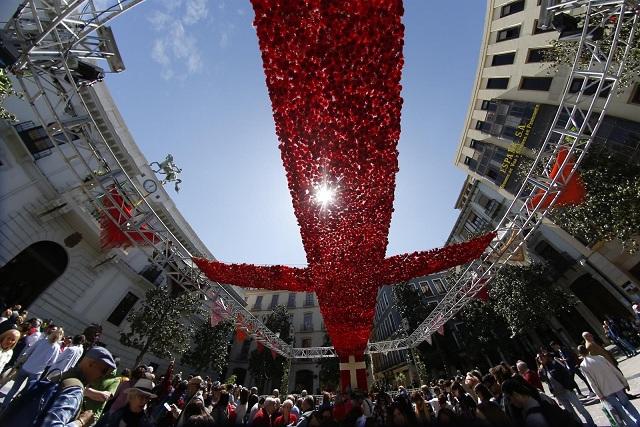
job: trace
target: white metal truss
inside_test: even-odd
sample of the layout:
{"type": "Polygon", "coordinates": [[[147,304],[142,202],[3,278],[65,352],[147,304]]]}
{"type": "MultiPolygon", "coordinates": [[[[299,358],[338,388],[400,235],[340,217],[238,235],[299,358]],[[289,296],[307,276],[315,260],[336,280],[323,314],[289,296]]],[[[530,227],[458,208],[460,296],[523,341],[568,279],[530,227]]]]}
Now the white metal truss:
{"type": "Polygon", "coordinates": [[[97,10],[94,1],[31,0],[20,6],[4,29],[3,42],[18,53],[17,59],[11,69],[18,81],[25,100],[29,102],[39,123],[69,171],[73,174],[76,185],[62,190],[81,204],[88,206],[88,211],[95,216],[106,215],[118,224],[116,216],[127,215],[131,219],[122,225],[122,230],[134,246],[149,254],[149,260],[166,274],[168,281],[187,290],[201,292],[211,306],[222,301],[225,308],[225,317],[234,319],[237,326],[251,334],[264,345],[279,354],[289,358],[292,348],[246,309],[230,292],[227,287],[208,280],[192,262],[192,255],[202,256],[185,248],[172,232],[146,198],[147,194],[135,177],[129,175],[115,152],[114,142],[106,134],[103,120],[96,115],[92,96],[96,95],[89,86],[94,82],[78,76],[77,60],[90,59],[86,64],[93,65],[104,59],[114,71],[122,71],[116,45],[106,23],[136,5],[143,0],[112,0],[112,6],[97,10]],[[113,196],[114,189],[133,210],[129,216],[113,196]],[[106,209],[104,202],[107,198],[115,206],[116,212],[106,209]]]}
{"type": "MultiPolygon", "coordinates": [[[[429,337],[449,320],[483,288],[516,253],[551,210],[563,187],[559,173],[554,177],[551,172],[559,150],[567,150],[568,155],[559,169],[569,171],[568,178],[573,175],[593,141],[616,89],[624,63],[634,39],[635,25],[638,19],[638,0],[575,0],[551,6],[547,9],[553,13],[570,11],[577,8],[584,9],[584,22],[576,56],[554,119],[537,157],[515,198],[497,228],[498,238],[492,242],[488,251],[478,260],[472,262],[450,288],[445,296],[423,322],[408,338],[409,346],[416,346],[429,337]],[[593,41],[591,36],[597,27],[605,24],[612,25],[613,35],[607,52],[599,42],[593,41]],[[540,200],[534,203],[534,196],[539,190],[548,191],[554,195],[550,204],[543,206],[540,200]],[[581,88],[575,93],[570,93],[570,87],[575,78],[582,78],[581,88]],[[580,61],[584,51],[591,58],[586,65],[580,61]],[[621,31],[624,25],[632,29],[624,38],[621,31]],[[604,102],[597,96],[608,92],[604,102]],[[570,158],[575,159],[575,163],[569,163],[570,158]],[[586,94],[587,89],[592,95],[586,94]]],[[[398,342],[399,346],[407,343],[398,342]]]]}
{"type": "MultiPolygon", "coordinates": [[[[91,93],[77,77],[77,60],[106,60],[112,71],[122,71],[123,67],[107,22],[144,0],[113,0],[113,6],[98,10],[92,0],[60,1],[32,0],[22,5],[7,25],[5,33],[19,54],[12,70],[43,128],[80,184],[73,191],[81,194],[94,211],[114,217],[104,207],[103,199],[114,200],[109,190],[115,187],[134,208],[133,219],[122,228],[135,246],[156,249],[150,261],[163,269],[173,282],[187,289],[201,291],[213,304],[222,300],[227,315],[265,346],[286,357],[295,358],[336,357],[333,347],[292,348],[256,318],[222,286],[207,279],[191,262],[192,253],[179,242],[146,199],[139,183],[127,174],[89,108],[91,93]],[[153,241],[147,236],[150,229],[154,234],[153,241]],[[140,245],[134,235],[144,242],[140,245]],[[65,113],[59,112],[61,103],[65,113]]],[[[556,200],[563,183],[551,176],[551,169],[559,149],[567,149],[575,164],[567,164],[573,174],[593,140],[613,95],[634,34],[633,30],[623,39],[620,32],[623,25],[632,25],[637,21],[638,0],[575,0],[548,7],[549,11],[556,12],[584,8],[584,25],[577,54],[552,126],[533,165],[516,197],[497,228],[499,236],[481,258],[471,263],[458,280],[447,285],[449,291],[423,323],[407,338],[369,343],[367,353],[389,352],[417,346],[456,314],[512,257],[546,216],[556,200]],[[598,43],[590,40],[590,28],[603,22],[614,22],[614,32],[608,54],[598,43]],[[553,201],[546,207],[529,204],[538,189],[556,191],[553,201]],[[569,94],[569,86],[575,77],[583,77],[579,92],[569,94]],[[596,94],[609,90],[603,103],[596,108],[598,97],[585,94],[588,89],[592,94],[594,84],[596,94]],[[579,62],[582,52],[590,52],[591,60],[585,67],[579,62]],[[614,57],[623,59],[616,63],[614,57]]]]}

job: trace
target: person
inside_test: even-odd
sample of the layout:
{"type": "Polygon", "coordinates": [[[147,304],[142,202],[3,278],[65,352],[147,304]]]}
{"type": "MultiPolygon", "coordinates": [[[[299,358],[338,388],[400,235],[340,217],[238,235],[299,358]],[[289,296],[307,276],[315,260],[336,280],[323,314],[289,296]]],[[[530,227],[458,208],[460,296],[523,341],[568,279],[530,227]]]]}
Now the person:
{"type": "Polygon", "coordinates": [[[466,373],[464,384],[467,388],[469,393],[476,403],[478,403],[478,397],[475,393],[474,389],[477,384],[481,383],[482,379],[482,376],[480,372],[476,370],[474,370],[466,373]]]}
{"type": "Polygon", "coordinates": [[[84,351],[83,345],[85,340],[84,335],[77,335],[73,337],[71,345],[65,348],[60,354],[55,362],[51,366],[49,370],[50,373],[55,374],[54,371],[58,370],[63,373],[74,367],[81,357],[84,351]]]}
{"type": "Polygon", "coordinates": [[[215,424],[219,426],[227,426],[235,422],[236,415],[231,404],[229,400],[230,394],[223,388],[220,392],[220,396],[216,403],[213,406],[210,412],[210,414],[214,420],[215,424]]]}
{"type": "Polygon", "coordinates": [[[13,350],[16,344],[20,338],[20,333],[17,329],[13,328],[0,334],[0,373],[2,373],[6,364],[11,360],[13,354],[13,350]]]}
{"type": "Polygon", "coordinates": [[[293,402],[288,399],[282,403],[281,410],[281,415],[277,416],[273,424],[274,427],[285,427],[289,425],[297,423],[297,418],[292,412],[293,402]]]}
{"type": "Polygon", "coordinates": [[[576,410],[585,419],[585,423],[591,427],[596,427],[593,419],[577,396],[573,391],[573,383],[571,379],[569,371],[562,365],[554,359],[550,353],[543,353],[540,355],[541,369],[549,385],[551,392],[559,403],[570,413],[579,420],[576,410]]]}
{"type": "Polygon", "coordinates": [[[58,342],[63,335],[63,329],[57,329],[49,334],[48,339],[40,341],[28,348],[21,358],[25,361],[18,371],[12,387],[7,393],[4,401],[2,405],[3,409],[7,408],[9,404],[15,395],[20,389],[25,381],[27,381],[26,389],[32,386],[41,376],[45,369],[56,361],[59,353],[59,346],[58,342]]]}
{"type": "Polygon", "coordinates": [[[432,412],[431,407],[425,400],[421,392],[415,391],[412,395],[412,401],[415,407],[415,414],[418,425],[424,425],[431,424],[433,415],[432,412]]]}
{"type": "Polygon", "coordinates": [[[454,382],[451,389],[452,391],[454,407],[454,412],[462,418],[466,420],[475,418],[475,414],[476,404],[474,400],[469,393],[466,393],[463,387],[459,382],[454,382]]]}
{"type": "Polygon", "coordinates": [[[310,420],[314,412],[315,404],[313,397],[308,395],[303,400],[301,409],[302,413],[295,427],[308,427],[310,423],[310,420]]]}
{"type": "Polygon", "coordinates": [[[272,427],[272,416],[276,410],[276,401],[274,397],[270,396],[265,399],[263,406],[257,413],[253,419],[252,426],[255,427],[272,427]]]}
{"type": "Polygon", "coordinates": [[[603,324],[603,329],[606,335],[612,343],[616,345],[619,349],[623,351],[628,358],[637,355],[637,352],[634,346],[630,343],[618,333],[616,326],[614,323],[604,319],[603,324]]]}
{"type": "Polygon", "coordinates": [[[250,394],[248,388],[242,387],[239,394],[239,398],[236,405],[235,410],[236,415],[235,420],[235,425],[245,425],[247,421],[245,418],[245,415],[247,419],[250,412],[249,401],[250,394]]]}
{"type": "Polygon", "coordinates": [[[153,425],[151,419],[145,414],[145,409],[150,400],[157,397],[152,391],[154,387],[153,383],[150,379],[142,378],[124,392],[127,397],[127,404],[114,413],[105,414],[98,422],[95,427],[150,427],[153,425]]]}
{"type": "Polygon", "coordinates": [[[585,341],[584,345],[588,352],[592,356],[599,355],[605,357],[611,364],[617,368],[618,364],[616,360],[610,352],[595,342],[593,335],[589,332],[583,332],[582,336],[585,341]]]}
{"type": "Polygon", "coordinates": [[[531,370],[525,362],[519,359],[516,364],[517,369],[519,374],[521,375],[523,379],[533,387],[543,392],[543,386],[539,376],[535,371],[531,370]]]}
{"type": "Polygon", "coordinates": [[[111,401],[110,406],[108,410],[109,413],[113,413],[117,411],[123,407],[127,404],[127,396],[125,392],[128,388],[130,388],[141,378],[145,377],[146,371],[146,366],[140,364],[131,374],[130,380],[121,382],[116,391],[111,401]]]}
{"type": "Polygon", "coordinates": [[[479,402],[476,408],[476,417],[482,423],[484,423],[494,427],[509,427],[512,425],[509,419],[502,409],[493,401],[493,397],[488,389],[483,384],[479,383],[474,388],[479,400],[479,402]]]}
{"type": "Polygon", "coordinates": [[[562,415],[563,410],[551,410],[553,406],[536,398],[537,390],[532,387],[526,387],[524,382],[520,382],[514,379],[508,379],[502,385],[502,391],[509,400],[511,405],[521,410],[520,415],[520,422],[513,420],[516,424],[522,425],[525,427],[550,427],[553,425],[560,425],[566,415],[562,415]]]}
{"type": "Polygon", "coordinates": [[[80,412],[84,393],[84,385],[94,382],[105,376],[116,367],[114,359],[110,352],[105,348],[96,346],[87,352],[82,360],[73,368],[61,376],[59,382],[60,386],[46,406],[38,406],[42,412],[33,412],[29,400],[28,389],[25,394],[25,399],[16,398],[16,400],[10,403],[2,419],[3,425],[37,425],[41,427],[51,427],[68,426],[79,427],[91,425],[95,420],[93,412],[89,410],[80,412]]]}
{"type": "Polygon", "coordinates": [[[210,415],[206,414],[200,415],[193,415],[188,418],[185,424],[185,427],[217,427],[213,419],[210,415]]]}
{"type": "MultiPolygon", "coordinates": [[[[204,402],[202,390],[204,380],[199,376],[195,376],[188,381],[185,393],[181,399],[185,408],[192,400],[197,399],[204,402]]],[[[176,427],[182,427],[186,421],[186,417],[182,414],[182,410],[175,403],[170,405],[172,414],[176,421],[176,427]]]]}
{"type": "MultiPolygon", "coordinates": [[[[118,387],[125,378],[117,374],[117,369],[113,369],[110,374],[109,374],[95,382],[88,384],[85,388],[83,407],[84,409],[93,411],[96,419],[99,420],[101,417],[107,402],[113,398],[114,394],[118,387]]],[[[119,363],[119,358],[114,358],[114,361],[117,367],[119,363]]]]}
{"type": "Polygon", "coordinates": [[[574,384],[574,388],[579,395],[583,395],[574,378],[577,375],[587,386],[592,396],[594,391],[590,387],[584,376],[579,368],[580,361],[579,360],[573,349],[562,346],[556,341],[551,341],[550,346],[554,353],[555,358],[567,367],[571,375],[571,379],[574,384]]]}
{"type": "Polygon", "coordinates": [[[602,403],[607,402],[622,417],[626,425],[634,425],[640,427],[640,414],[627,397],[623,390],[630,390],[629,384],[623,374],[612,365],[602,356],[591,356],[585,346],[581,345],[577,349],[583,360],[580,366],[596,395],[602,403]]]}

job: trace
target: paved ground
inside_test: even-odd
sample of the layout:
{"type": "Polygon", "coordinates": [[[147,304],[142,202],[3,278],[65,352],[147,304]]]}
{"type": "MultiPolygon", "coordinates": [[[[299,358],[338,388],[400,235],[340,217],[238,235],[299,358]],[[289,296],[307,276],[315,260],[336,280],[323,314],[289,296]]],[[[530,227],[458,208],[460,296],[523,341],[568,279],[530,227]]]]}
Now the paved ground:
{"type": "MultiPolygon", "coordinates": [[[[618,359],[620,362],[619,366],[622,371],[629,382],[631,389],[630,394],[635,395],[640,395],[640,355],[627,359],[624,357],[618,359]]],[[[589,412],[598,426],[611,426],[602,410],[602,406],[596,398],[594,403],[586,406],[589,412]]],[[[588,390],[585,384],[576,376],[575,379],[583,391],[583,394],[588,394],[588,390]]],[[[640,412],[640,398],[631,401],[640,412]]]]}

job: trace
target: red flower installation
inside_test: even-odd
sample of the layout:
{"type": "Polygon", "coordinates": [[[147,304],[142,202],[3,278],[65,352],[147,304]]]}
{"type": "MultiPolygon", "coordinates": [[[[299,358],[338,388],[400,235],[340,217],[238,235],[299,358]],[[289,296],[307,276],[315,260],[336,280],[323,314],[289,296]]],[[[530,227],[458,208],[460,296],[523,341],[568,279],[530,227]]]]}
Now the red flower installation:
{"type": "Polygon", "coordinates": [[[403,9],[402,0],[362,0],[340,1],[312,0],[252,0],[255,13],[255,22],[282,158],[309,266],[302,270],[283,266],[263,267],[242,264],[230,265],[202,259],[194,260],[204,273],[214,281],[258,288],[316,292],[325,324],[337,353],[346,366],[350,354],[360,359],[369,339],[377,292],[381,285],[400,282],[468,262],[480,256],[494,235],[488,235],[469,242],[431,251],[396,256],[385,259],[398,165],[397,144],[400,134],[402,52],[404,29],[401,20],[403,9]]]}
{"type": "Polygon", "coordinates": [[[108,249],[118,247],[126,248],[132,245],[130,238],[137,243],[142,244],[148,243],[153,244],[160,242],[154,231],[149,230],[148,224],[142,224],[138,230],[132,228],[128,230],[130,222],[132,224],[136,221],[132,216],[133,208],[131,204],[125,200],[118,188],[113,187],[109,189],[109,193],[103,197],[102,202],[106,210],[101,212],[99,221],[101,228],[101,234],[100,239],[102,249],[108,249]]]}

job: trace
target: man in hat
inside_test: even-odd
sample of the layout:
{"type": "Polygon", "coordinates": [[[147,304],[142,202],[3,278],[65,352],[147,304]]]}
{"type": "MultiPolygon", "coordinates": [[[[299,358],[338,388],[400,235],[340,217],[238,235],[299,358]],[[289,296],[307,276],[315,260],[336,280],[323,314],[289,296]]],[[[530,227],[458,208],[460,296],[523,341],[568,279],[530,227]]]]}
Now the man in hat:
{"type": "MultiPolygon", "coordinates": [[[[187,388],[183,399],[184,405],[180,408],[174,404],[170,405],[172,414],[176,420],[176,426],[180,427],[185,424],[185,420],[182,411],[192,400],[197,399],[204,401],[202,392],[202,388],[204,381],[201,376],[195,376],[188,381],[187,388]]],[[[219,398],[221,387],[219,382],[217,382],[217,388],[218,398],[219,398]]],[[[215,394],[215,389],[216,385],[214,382],[214,396],[215,394]]]]}
{"type": "Polygon", "coordinates": [[[84,385],[96,381],[115,369],[116,365],[112,355],[109,351],[101,347],[94,347],[86,353],[84,358],[72,369],[68,371],[60,377],[60,384],[58,389],[47,405],[46,413],[33,413],[31,405],[23,400],[18,399],[10,404],[9,408],[11,412],[2,419],[3,425],[38,425],[42,427],[63,426],[83,427],[91,425],[94,421],[93,411],[85,411],[80,413],[84,392],[84,385]],[[27,414],[25,410],[32,410],[27,414]],[[26,409],[21,411],[21,407],[26,409]]]}
{"type": "Polygon", "coordinates": [[[126,426],[150,427],[155,424],[152,421],[145,413],[145,409],[150,400],[157,397],[153,392],[154,385],[151,379],[145,377],[137,380],[133,386],[125,391],[127,398],[127,405],[115,412],[116,413],[107,414],[99,420],[95,427],[119,427],[123,421],[126,426]]]}

